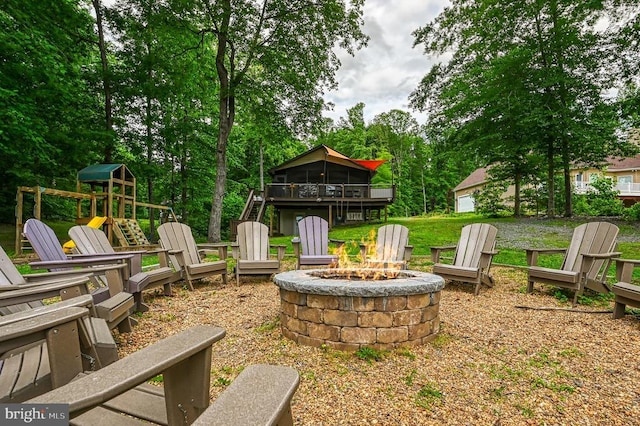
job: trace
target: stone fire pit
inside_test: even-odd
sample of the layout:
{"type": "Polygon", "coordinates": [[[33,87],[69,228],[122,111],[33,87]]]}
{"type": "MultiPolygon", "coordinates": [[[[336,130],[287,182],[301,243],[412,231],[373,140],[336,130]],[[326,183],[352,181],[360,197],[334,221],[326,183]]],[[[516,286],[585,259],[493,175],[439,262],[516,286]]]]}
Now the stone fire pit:
{"type": "Polygon", "coordinates": [[[363,280],[342,278],[334,270],[297,270],[280,273],[274,277],[275,284],[280,288],[281,302],[281,328],[284,336],[300,344],[318,347],[325,345],[338,350],[354,351],[364,346],[379,349],[388,349],[425,343],[433,339],[439,331],[439,300],[444,281],[441,277],[433,274],[411,270],[393,271],[398,277],[379,280],[363,280]]]}

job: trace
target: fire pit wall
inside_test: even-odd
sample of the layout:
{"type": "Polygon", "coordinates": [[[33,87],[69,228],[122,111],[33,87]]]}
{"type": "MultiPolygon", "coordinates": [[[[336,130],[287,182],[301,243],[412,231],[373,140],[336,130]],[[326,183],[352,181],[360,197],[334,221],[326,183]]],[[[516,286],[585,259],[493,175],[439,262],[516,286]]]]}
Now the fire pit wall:
{"type": "Polygon", "coordinates": [[[319,347],[323,345],[339,350],[354,351],[364,346],[379,349],[391,349],[422,344],[434,339],[439,330],[439,309],[440,293],[445,284],[441,277],[431,274],[414,271],[405,271],[400,278],[381,281],[353,281],[338,279],[323,279],[310,275],[315,271],[291,271],[276,275],[274,282],[280,287],[281,303],[281,326],[283,335],[299,344],[319,347]]]}

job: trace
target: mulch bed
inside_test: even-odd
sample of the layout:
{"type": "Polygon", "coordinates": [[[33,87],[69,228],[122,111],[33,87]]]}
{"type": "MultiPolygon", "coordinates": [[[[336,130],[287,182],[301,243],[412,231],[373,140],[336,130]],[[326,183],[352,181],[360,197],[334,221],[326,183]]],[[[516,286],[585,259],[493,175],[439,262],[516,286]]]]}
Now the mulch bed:
{"type": "Polygon", "coordinates": [[[269,280],[247,278],[239,288],[232,280],[225,287],[219,279],[201,281],[193,293],[177,285],[174,297],[164,297],[150,292],[146,298],[152,309],[138,318],[139,324],[132,333],[116,336],[122,356],[195,324],[212,324],[227,329],[226,337],[214,345],[210,395],[214,398],[249,364],[264,363],[292,366],[300,373],[301,381],[292,406],[295,423],[302,425],[523,425],[587,424],[596,425],[640,425],[640,319],[631,315],[617,321],[605,312],[613,306],[577,306],[580,311],[523,309],[519,307],[571,307],[559,302],[539,284],[532,295],[525,294],[526,272],[509,268],[494,268],[496,287],[489,289],[483,287],[479,296],[473,297],[471,286],[450,284],[443,290],[440,306],[441,332],[433,342],[422,346],[379,353],[378,360],[328,349],[300,346],[282,337],[279,326],[279,289],[269,280]]]}

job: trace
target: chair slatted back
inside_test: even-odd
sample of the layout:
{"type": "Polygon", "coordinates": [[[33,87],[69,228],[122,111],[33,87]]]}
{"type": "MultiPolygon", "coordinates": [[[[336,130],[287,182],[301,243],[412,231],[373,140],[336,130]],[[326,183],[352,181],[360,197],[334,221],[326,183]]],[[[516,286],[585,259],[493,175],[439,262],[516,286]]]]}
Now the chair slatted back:
{"type": "MultiPolygon", "coordinates": [[[[185,261],[189,265],[199,264],[201,261],[198,249],[190,227],[186,224],[175,222],[168,222],[158,226],[158,232],[161,244],[164,249],[171,250],[182,250],[184,255],[185,261]]],[[[170,256],[173,264],[178,265],[179,263],[175,260],[175,256],[170,256]]]]}
{"type": "Polygon", "coordinates": [[[269,259],[269,229],[265,224],[258,222],[252,222],[250,221],[239,224],[237,228],[237,241],[239,252],[239,259],[244,260],[257,261],[269,259]]]}
{"type": "Polygon", "coordinates": [[[329,230],[327,221],[319,216],[307,216],[300,220],[298,223],[301,251],[302,255],[324,255],[328,254],[328,244],[329,240],[328,235],[329,230]]]}
{"type": "MultiPolygon", "coordinates": [[[[33,218],[26,220],[23,232],[25,236],[29,241],[35,252],[42,261],[64,261],[68,259],[67,255],[65,254],[61,244],[54,232],[50,227],[41,221],[33,218]]],[[[53,270],[64,270],[69,268],[58,268],[53,270]]]]}
{"type": "Polygon", "coordinates": [[[453,265],[464,267],[479,267],[482,252],[490,252],[495,249],[497,230],[495,226],[483,223],[478,223],[464,226],[461,231],[461,235],[456,248],[453,265]]]}
{"type": "Polygon", "coordinates": [[[27,283],[6,253],[0,246],[0,287],[5,287],[13,285],[20,285],[27,283]]]}
{"type": "Polygon", "coordinates": [[[408,243],[408,236],[409,230],[405,226],[397,224],[390,225],[385,225],[379,228],[378,230],[376,246],[376,260],[397,261],[404,261],[405,249],[408,243]]]}
{"type": "MultiPolygon", "coordinates": [[[[615,247],[619,230],[617,226],[607,222],[589,222],[581,225],[575,228],[573,234],[572,239],[565,255],[561,269],[567,271],[579,272],[582,264],[582,254],[586,253],[595,254],[601,254],[613,251],[615,247]]],[[[590,278],[594,278],[605,263],[605,259],[600,260],[596,260],[586,275],[590,278]]]]}
{"type": "Polygon", "coordinates": [[[81,226],[73,226],[69,231],[69,235],[74,242],[79,252],[85,254],[116,254],[106,235],[102,230],[93,228],[85,225],[81,226]]]}

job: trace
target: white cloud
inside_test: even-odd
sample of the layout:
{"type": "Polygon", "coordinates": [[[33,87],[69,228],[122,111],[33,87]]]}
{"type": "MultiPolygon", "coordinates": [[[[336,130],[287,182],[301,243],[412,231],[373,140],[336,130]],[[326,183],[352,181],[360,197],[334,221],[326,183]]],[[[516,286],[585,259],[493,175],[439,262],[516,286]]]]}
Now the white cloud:
{"type": "Polygon", "coordinates": [[[334,110],[324,114],[337,122],[339,118],[348,116],[346,111],[362,101],[365,105],[364,113],[366,121],[371,121],[376,115],[395,109],[409,111],[420,122],[424,122],[424,115],[408,108],[408,97],[435,61],[424,54],[421,46],[413,47],[414,39],[412,32],[431,21],[449,4],[448,0],[432,0],[424,2],[413,0],[367,0],[364,9],[364,30],[371,38],[367,47],[357,52],[353,58],[344,52],[338,52],[342,65],[337,74],[338,88],[326,94],[324,99],[335,104],[334,110]]]}

